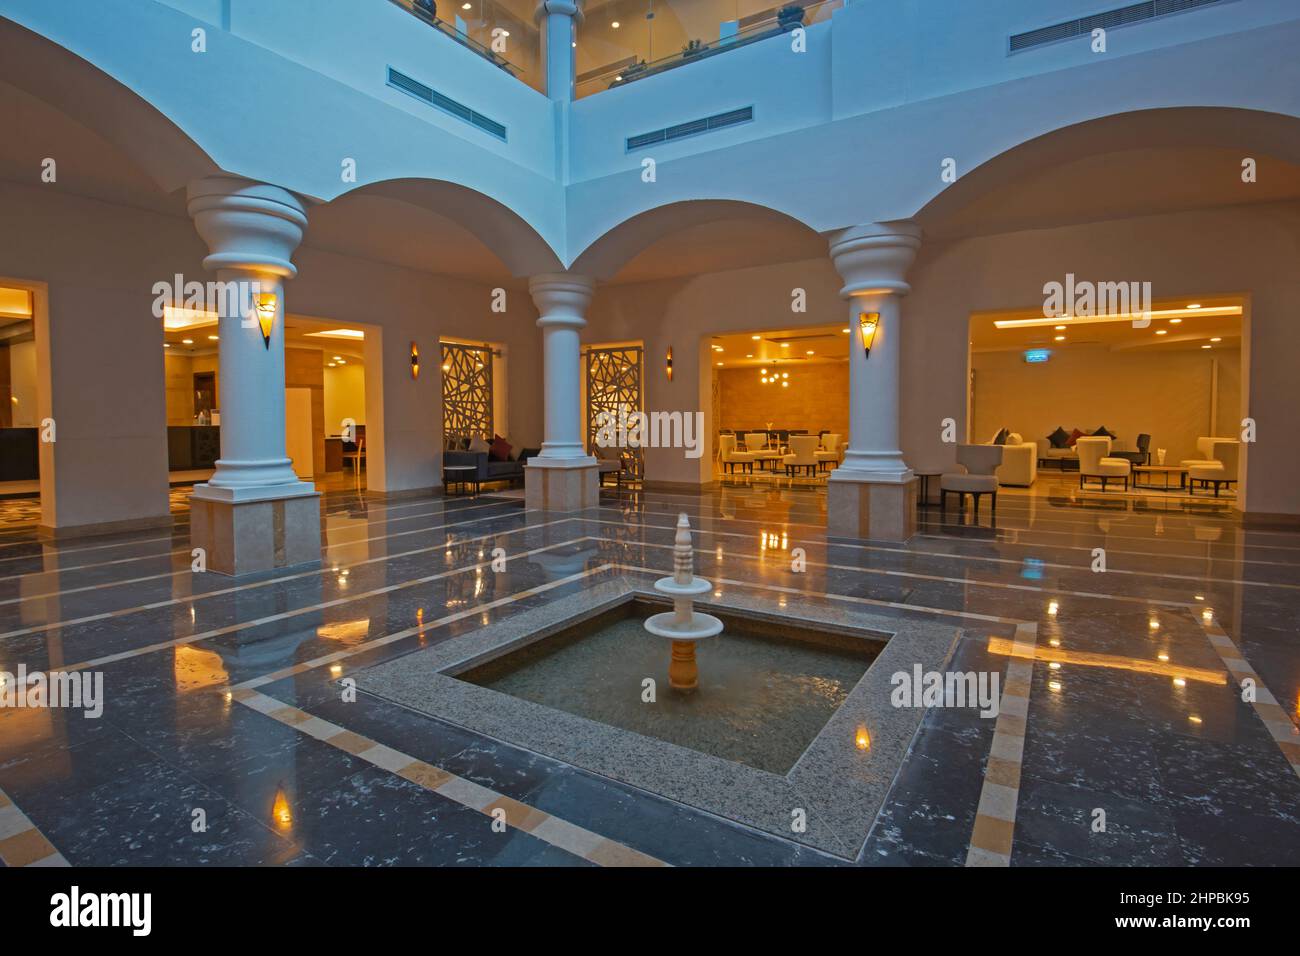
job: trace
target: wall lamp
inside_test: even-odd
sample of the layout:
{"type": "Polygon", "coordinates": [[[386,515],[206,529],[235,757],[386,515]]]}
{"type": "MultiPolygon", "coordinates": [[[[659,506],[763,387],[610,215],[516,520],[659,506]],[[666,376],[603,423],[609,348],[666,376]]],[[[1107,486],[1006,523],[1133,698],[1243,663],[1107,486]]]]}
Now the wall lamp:
{"type": "Polygon", "coordinates": [[[873,312],[861,312],[859,316],[859,331],[864,353],[864,357],[868,357],[879,324],[879,313],[873,312]]]}
{"type": "Polygon", "coordinates": [[[672,382],[673,372],[673,352],[671,347],[668,347],[666,354],[666,376],[668,381],[672,382]]]}
{"type": "Polygon", "coordinates": [[[258,320],[265,347],[269,350],[269,344],[278,304],[278,296],[274,293],[258,293],[255,304],[258,320]]]}
{"type": "Polygon", "coordinates": [[[413,340],[410,344],[410,353],[411,375],[413,380],[418,379],[419,373],[419,351],[416,343],[413,340]]]}

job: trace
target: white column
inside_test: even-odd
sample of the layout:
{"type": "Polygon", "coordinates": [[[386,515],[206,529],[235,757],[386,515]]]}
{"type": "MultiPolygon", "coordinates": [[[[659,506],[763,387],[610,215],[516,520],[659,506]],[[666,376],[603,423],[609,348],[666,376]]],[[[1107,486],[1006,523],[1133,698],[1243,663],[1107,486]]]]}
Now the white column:
{"type": "Polygon", "coordinates": [[[920,246],[921,232],[914,222],[871,223],[847,229],[830,239],[830,254],[844,284],[840,294],[848,301],[850,372],[849,419],[850,438],[843,464],[833,471],[828,482],[828,510],[834,526],[845,528],[859,536],[890,540],[907,540],[914,527],[914,478],[902,455],[900,437],[901,297],[911,290],[904,278],[920,246]],[[865,354],[859,331],[862,313],[877,313],[876,330],[869,354],[865,354]]]}
{"type": "Polygon", "coordinates": [[[546,76],[546,93],[551,100],[569,102],[574,98],[575,69],[574,45],[575,37],[575,22],[581,22],[582,12],[576,0],[541,0],[535,11],[535,18],[541,27],[543,49],[542,54],[546,76]]]}
{"type": "Polygon", "coordinates": [[[303,206],[292,194],[280,188],[231,176],[213,176],[191,182],[187,192],[189,213],[210,251],[203,264],[218,280],[219,390],[221,456],[210,481],[195,486],[192,498],[192,541],[208,551],[209,568],[233,574],[319,560],[318,496],[312,484],[298,479],[286,454],[285,429],[284,281],[297,275],[290,258],[300,241],[308,221],[303,206]],[[268,342],[259,319],[258,306],[275,309],[268,342]]]}
{"type": "Polygon", "coordinates": [[[544,394],[545,433],[540,455],[529,460],[526,467],[526,497],[530,507],[568,511],[596,504],[596,459],[586,453],[582,425],[580,330],[586,325],[585,314],[594,293],[594,281],[586,276],[564,273],[539,275],[529,279],[529,289],[540,316],[537,324],[543,330],[544,394]]]}

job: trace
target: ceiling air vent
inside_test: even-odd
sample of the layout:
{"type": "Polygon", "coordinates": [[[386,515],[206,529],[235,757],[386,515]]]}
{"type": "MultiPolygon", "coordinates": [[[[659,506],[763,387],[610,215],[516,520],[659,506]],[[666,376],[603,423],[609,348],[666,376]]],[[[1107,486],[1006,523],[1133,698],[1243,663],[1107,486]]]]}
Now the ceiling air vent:
{"type": "Polygon", "coordinates": [[[658,130],[629,137],[625,140],[627,152],[647,147],[654,144],[670,142],[685,137],[713,131],[751,121],[753,117],[753,107],[745,107],[709,117],[690,121],[658,130]]]}
{"type": "Polygon", "coordinates": [[[1009,38],[1009,52],[1014,53],[1062,40],[1091,35],[1096,28],[1111,29],[1228,2],[1232,0],[1146,0],[1100,13],[1014,35],[1009,38]]]}
{"type": "Polygon", "coordinates": [[[504,141],[507,139],[507,129],[504,125],[478,113],[461,103],[394,69],[389,66],[387,85],[407,94],[429,105],[439,109],[504,141]]]}

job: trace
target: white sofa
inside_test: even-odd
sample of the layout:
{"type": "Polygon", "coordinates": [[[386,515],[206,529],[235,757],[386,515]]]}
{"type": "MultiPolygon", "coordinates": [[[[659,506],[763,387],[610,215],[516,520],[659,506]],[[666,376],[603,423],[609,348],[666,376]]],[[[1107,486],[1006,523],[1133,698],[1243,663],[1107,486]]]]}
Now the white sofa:
{"type": "MultiPolygon", "coordinates": [[[[1031,486],[1036,479],[1039,454],[1038,446],[1033,442],[1027,442],[1017,433],[1011,433],[1003,447],[1002,463],[997,467],[995,472],[999,485],[1027,487],[1031,486]]],[[[990,441],[984,444],[994,444],[990,441]]]]}

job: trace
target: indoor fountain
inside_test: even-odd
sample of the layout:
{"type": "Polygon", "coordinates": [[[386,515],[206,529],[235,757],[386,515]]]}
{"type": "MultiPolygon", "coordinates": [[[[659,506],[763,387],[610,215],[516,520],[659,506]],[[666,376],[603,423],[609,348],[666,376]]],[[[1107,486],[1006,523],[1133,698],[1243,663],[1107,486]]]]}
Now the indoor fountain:
{"type": "Polygon", "coordinates": [[[669,676],[670,687],[692,691],[698,684],[698,671],[695,655],[695,642],[720,634],[724,624],[715,616],[694,611],[694,598],[710,592],[713,584],[694,575],[694,555],[689,521],[686,513],[681,513],[677,522],[673,556],[674,574],[655,581],[654,587],[657,592],[672,598],[675,610],[654,615],[645,620],[644,627],[651,634],[669,639],[672,643],[669,676]]]}

